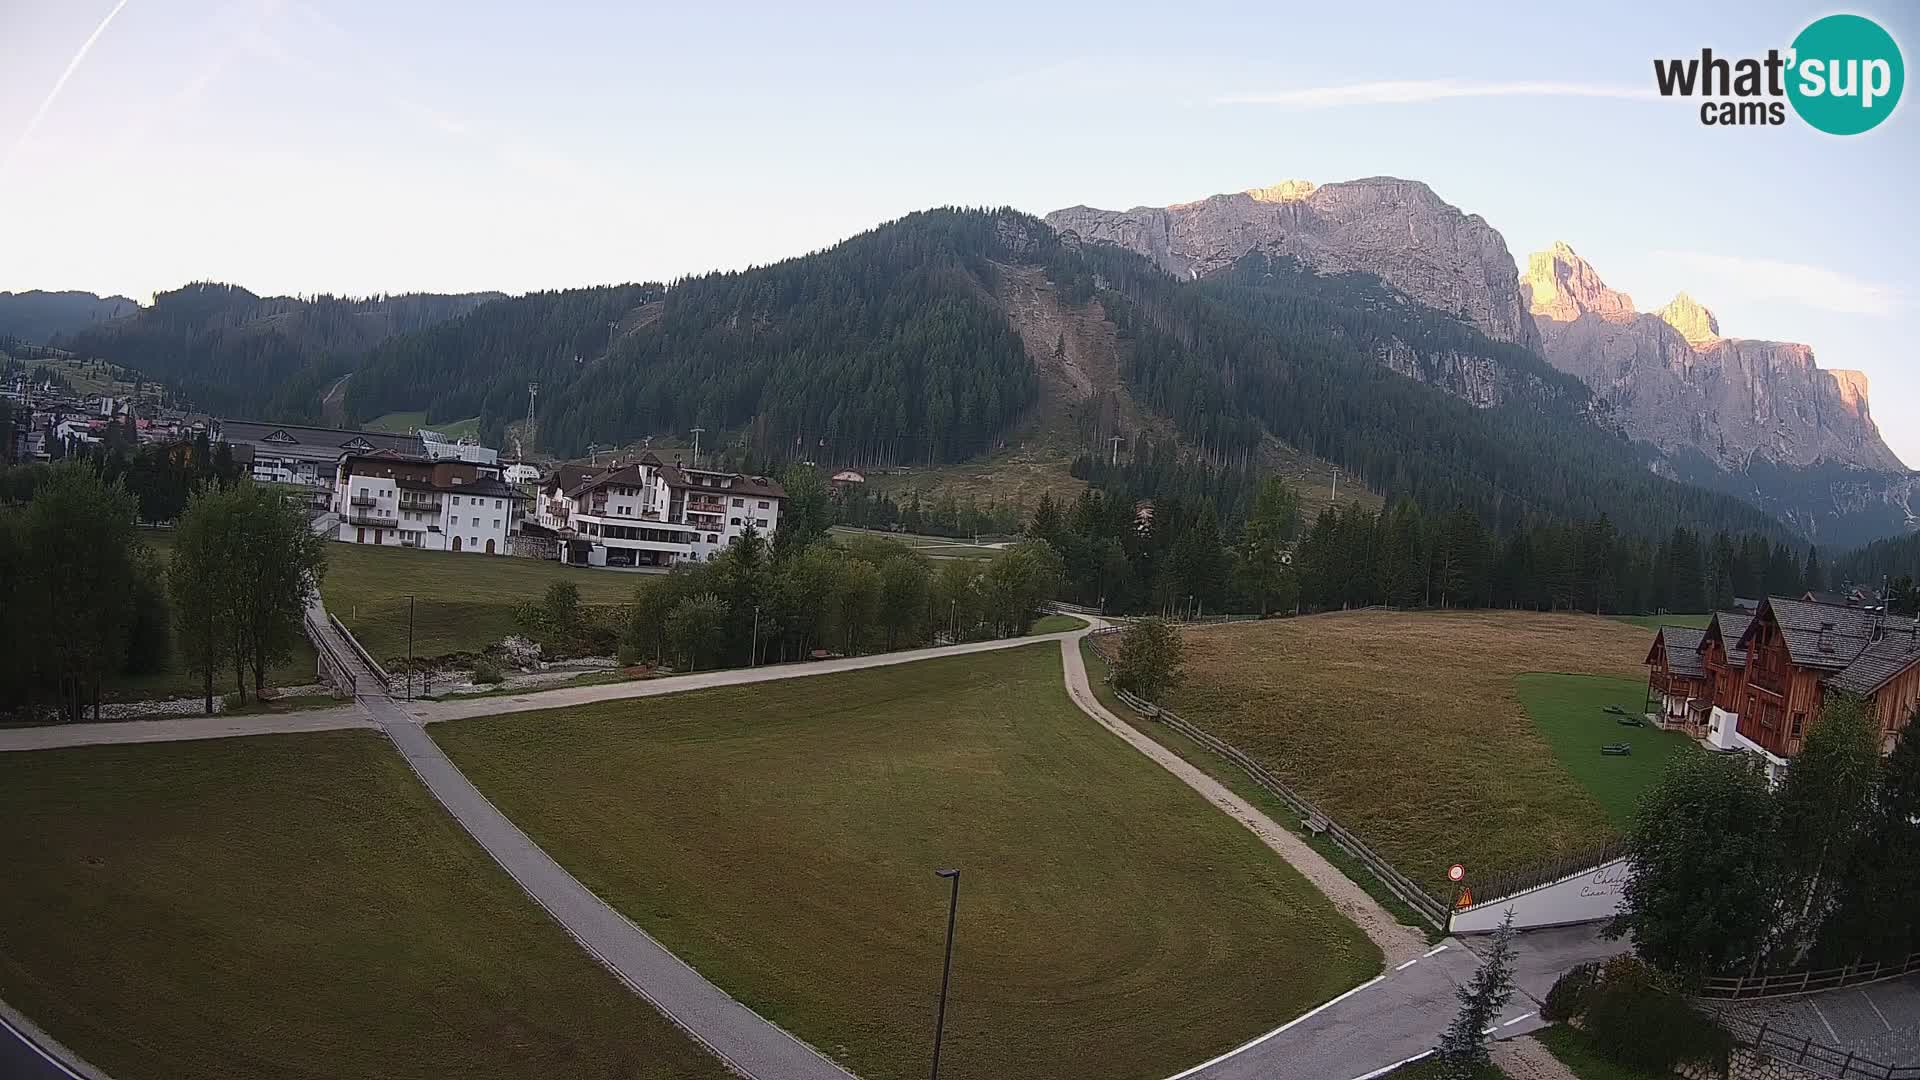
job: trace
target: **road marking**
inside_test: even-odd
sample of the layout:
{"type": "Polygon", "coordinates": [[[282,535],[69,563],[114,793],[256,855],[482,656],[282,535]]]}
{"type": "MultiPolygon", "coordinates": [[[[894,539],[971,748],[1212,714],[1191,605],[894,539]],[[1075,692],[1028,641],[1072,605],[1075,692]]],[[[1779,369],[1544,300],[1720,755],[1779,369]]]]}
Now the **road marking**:
{"type": "Polygon", "coordinates": [[[1864,988],[1857,992],[1859,992],[1875,1013],[1882,1021],[1889,1031],[1895,1030],[1894,1028],[1874,1001],[1871,996],[1864,988]]]}
{"type": "Polygon", "coordinates": [[[1828,1019],[1813,999],[1808,998],[1808,1003],[1820,1019],[1836,1045],[1841,1041],[1828,1019]]]}
{"type": "Polygon", "coordinates": [[[1271,1031],[1219,1056],[1171,1076],[1166,1080],[1180,1080],[1192,1076],[1257,1046],[1328,1009],[1346,999],[1383,981],[1386,976],[1380,975],[1351,989],[1271,1031]]]}
{"type": "Polygon", "coordinates": [[[1423,958],[1432,957],[1443,951],[1448,949],[1449,945],[1443,943],[1421,955],[1423,958]]]}
{"type": "Polygon", "coordinates": [[[66,1076],[78,1080],[86,1080],[80,1073],[75,1071],[62,1061],[57,1059],[18,1029],[3,1016],[0,1016],[0,1024],[20,1042],[66,1076]]]}
{"type": "Polygon", "coordinates": [[[1502,1027],[1515,1025],[1535,1015],[1531,1010],[1503,1023],[1502,1027]]]}
{"type": "Polygon", "coordinates": [[[1412,966],[1418,962],[1420,958],[1416,957],[1405,962],[1397,966],[1394,970],[1400,971],[1412,966]]]}
{"type": "Polygon", "coordinates": [[[1362,1075],[1352,1080],[1372,1080],[1386,1075],[1408,1064],[1419,1061],[1432,1055],[1437,1051],[1430,1049],[1419,1054],[1411,1056],[1393,1064],[1362,1075]]]}

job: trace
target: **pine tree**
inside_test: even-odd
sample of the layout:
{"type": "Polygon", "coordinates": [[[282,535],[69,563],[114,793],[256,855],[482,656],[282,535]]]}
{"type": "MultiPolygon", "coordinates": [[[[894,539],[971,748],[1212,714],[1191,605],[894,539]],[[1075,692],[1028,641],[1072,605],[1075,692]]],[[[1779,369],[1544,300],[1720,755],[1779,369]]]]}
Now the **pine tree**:
{"type": "Polygon", "coordinates": [[[1513,932],[1513,913],[1509,911],[1490,940],[1486,957],[1472,979],[1456,991],[1462,1006],[1442,1039],[1438,1051],[1443,1075],[1450,1080],[1476,1080],[1491,1064],[1487,1048],[1487,1035],[1514,992],[1512,940],[1513,932]]]}

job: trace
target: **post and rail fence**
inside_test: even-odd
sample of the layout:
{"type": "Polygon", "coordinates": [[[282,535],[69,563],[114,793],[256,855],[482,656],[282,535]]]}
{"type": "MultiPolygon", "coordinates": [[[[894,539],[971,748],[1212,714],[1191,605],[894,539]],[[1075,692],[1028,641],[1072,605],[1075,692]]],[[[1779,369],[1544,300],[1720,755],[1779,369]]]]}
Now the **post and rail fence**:
{"type": "Polygon", "coordinates": [[[1717,1018],[1738,1046],[1775,1061],[1835,1080],[1920,1080],[1920,1066],[1890,1066],[1862,1058],[1857,1053],[1845,1051],[1770,1028],[1767,1023],[1759,1023],[1743,1018],[1723,1015],[1717,1018]]]}
{"type": "Polygon", "coordinates": [[[333,687],[336,693],[341,693],[350,698],[357,696],[359,688],[358,672],[337,651],[325,627],[309,611],[303,615],[303,624],[308,638],[315,648],[317,657],[318,673],[323,681],[333,687]]]}
{"type": "Polygon", "coordinates": [[[1898,978],[1920,972],[1920,950],[1903,959],[1823,969],[1750,976],[1746,977],[1734,976],[1707,979],[1697,993],[1700,998],[1731,1000],[1748,1000],[1820,992],[1898,978]]]}
{"type": "MultiPolygon", "coordinates": [[[[1435,929],[1446,930],[1450,913],[1448,904],[1431,894],[1384,859],[1359,838],[1244,752],[1176,715],[1117,686],[1110,687],[1119,699],[1140,714],[1156,720],[1238,766],[1257,784],[1287,804],[1312,831],[1322,831],[1369,870],[1386,888],[1435,929]]],[[[1119,632],[1116,627],[1093,632],[1087,639],[1105,661],[1112,663],[1103,639],[1119,632]]]]}

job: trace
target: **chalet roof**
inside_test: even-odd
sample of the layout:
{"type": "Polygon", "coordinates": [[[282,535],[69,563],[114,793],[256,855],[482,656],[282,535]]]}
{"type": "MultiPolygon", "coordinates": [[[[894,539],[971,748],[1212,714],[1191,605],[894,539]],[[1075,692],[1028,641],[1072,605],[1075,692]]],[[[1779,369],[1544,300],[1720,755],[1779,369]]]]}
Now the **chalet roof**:
{"type": "Polygon", "coordinates": [[[1809,590],[1800,599],[1805,602],[1833,606],[1847,606],[1851,599],[1848,595],[1838,592],[1809,590]]]}
{"type": "Polygon", "coordinates": [[[712,470],[690,470],[681,466],[662,465],[658,467],[663,477],[671,487],[703,491],[720,492],[747,497],[785,499],[784,488],[778,482],[763,476],[722,473],[712,470]],[[726,488],[695,483],[688,476],[689,471],[730,478],[731,482],[726,488]]]}
{"type": "Polygon", "coordinates": [[[559,466],[543,480],[542,488],[556,488],[564,492],[576,486],[586,479],[601,471],[595,467],[570,463],[564,463],[559,466]]]}
{"type": "MultiPolygon", "coordinates": [[[[1815,603],[1781,597],[1768,597],[1755,618],[1756,623],[1769,612],[1779,626],[1788,648],[1790,661],[1798,666],[1837,671],[1847,666],[1873,643],[1882,620],[1880,614],[1864,609],[1815,603]]],[[[1753,633],[1750,625],[1741,643],[1753,633]]]]}
{"type": "Polygon", "coordinates": [[[218,421],[221,438],[230,443],[245,443],[279,448],[288,452],[325,453],[337,456],[344,452],[368,452],[384,449],[402,452],[419,452],[422,443],[416,436],[403,434],[228,419],[218,421]]]}
{"type": "Polygon", "coordinates": [[[1911,629],[1891,629],[1884,637],[1872,643],[1845,668],[1827,678],[1826,685],[1837,690],[1863,696],[1873,693],[1902,673],[1920,663],[1920,634],[1911,629]]]}
{"type": "Polygon", "coordinates": [[[640,467],[636,465],[629,465],[618,468],[611,468],[588,476],[563,490],[568,497],[576,497],[598,487],[611,483],[640,487],[644,482],[640,467]]]}
{"type": "Polygon", "coordinates": [[[1747,656],[1743,640],[1753,618],[1753,612],[1744,610],[1715,612],[1703,634],[1701,645],[1702,649],[1708,638],[1718,637],[1727,655],[1728,667],[1736,669],[1744,668],[1747,656]]]}
{"type": "MultiPolygon", "coordinates": [[[[1678,626],[1662,625],[1657,632],[1653,650],[1663,652],[1666,665],[1671,673],[1679,676],[1701,678],[1706,674],[1699,650],[1705,636],[1705,630],[1678,626]]],[[[1650,652],[1649,663],[1655,657],[1650,652]]]]}

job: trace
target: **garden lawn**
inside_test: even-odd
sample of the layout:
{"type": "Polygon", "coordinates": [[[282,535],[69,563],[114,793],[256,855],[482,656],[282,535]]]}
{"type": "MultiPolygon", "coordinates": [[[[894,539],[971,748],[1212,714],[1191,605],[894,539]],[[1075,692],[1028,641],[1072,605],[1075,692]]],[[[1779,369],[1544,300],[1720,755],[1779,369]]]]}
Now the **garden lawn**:
{"type": "Polygon", "coordinates": [[[479,652],[517,631],[513,613],[522,604],[540,599],[551,583],[574,582],[585,605],[631,604],[636,588],[652,579],[644,575],[566,566],[554,561],[330,542],[325,549],[330,564],[321,591],[329,612],[343,621],[376,659],[405,658],[408,654],[408,595],[414,597],[413,650],[420,657],[479,652]]]}
{"type": "Polygon", "coordinates": [[[584,953],[442,812],[383,737],[356,731],[0,754],[0,847],[8,853],[0,904],[0,997],[105,1071],[124,1080],[306,1080],[575,1077],[721,1080],[719,1065],[584,953]]]}
{"type": "Polygon", "coordinates": [[[942,1075],[954,1080],[1084,1077],[1159,1079],[1236,1046],[1379,972],[1380,952],[1308,883],[1235,822],[1075,708],[1065,693],[1057,643],[861,671],[433,725],[430,731],[481,790],[564,866],[718,985],[871,1080],[902,1080],[926,1074],[949,893],[935,868],[962,868],[957,936],[942,1075]]]}
{"type": "Polygon", "coordinates": [[[1673,1074],[1657,1074],[1618,1064],[1601,1056],[1590,1037],[1584,1032],[1565,1024],[1557,1024],[1531,1035],[1541,1042],[1580,1080],[1674,1080],[1673,1074]]]}
{"type": "Polygon", "coordinates": [[[1705,628],[1711,620],[1711,613],[1693,613],[1689,614],[1631,615],[1613,616],[1616,620],[1640,627],[1648,631],[1655,631],[1667,625],[1696,628],[1705,628]]]}
{"type": "Polygon", "coordinates": [[[1187,678],[1170,702],[1180,715],[1243,750],[1307,796],[1437,897],[1447,895],[1445,870],[1452,862],[1464,862],[1472,879],[1485,880],[1600,847],[1618,835],[1605,806],[1562,764],[1514,694],[1516,674],[1547,669],[1630,677],[1640,672],[1648,641],[1642,630],[1602,617],[1516,612],[1461,613],[1360,611],[1198,628],[1186,631],[1187,678]]]}
{"type": "Polygon", "coordinates": [[[1028,633],[1035,635],[1040,635],[1075,631],[1085,628],[1088,624],[1085,620],[1069,615],[1056,613],[1043,616],[1035,621],[1028,633]]]}
{"type": "Polygon", "coordinates": [[[1514,683],[1519,699],[1562,765],[1604,807],[1617,830],[1626,831],[1641,794],[1651,785],[1674,755],[1694,751],[1692,740],[1680,732],[1662,730],[1649,724],[1639,727],[1623,726],[1603,707],[1615,704],[1637,718],[1644,715],[1647,687],[1644,679],[1536,673],[1518,674],[1514,683]],[[1603,756],[1600,746],[1623,742],[1632,745],[1631,756],[1603,756]]]}

